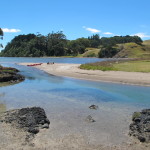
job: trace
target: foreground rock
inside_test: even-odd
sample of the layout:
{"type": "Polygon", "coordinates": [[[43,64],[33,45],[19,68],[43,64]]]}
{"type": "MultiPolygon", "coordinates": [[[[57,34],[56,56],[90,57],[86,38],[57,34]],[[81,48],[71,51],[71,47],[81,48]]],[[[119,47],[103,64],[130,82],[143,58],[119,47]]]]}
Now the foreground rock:
{"type": "Polygon", "coordinates": [[[145,109],[143,110],[141,111],[143,112],[135,112],[132,117],[132,120],[134,122],[130,124],[130,130],[129,135],[133,136],[137,138],[142,142],[150,142],[150,109],[145,109]]]}
{"type": "Polygon", "coordinates": [[[14,110],[8,111],[2,114],[0,118],[0,121],[3,122],[8,123],[17,128],[22,129],[26,132],[28,132],[32,134],[36,134],[38,133],[40,128],[49,128],[50,121],[47,118],[44,109],[43,109],[39,107],[33,107],[31,108],[25,108],[14,110]]]}

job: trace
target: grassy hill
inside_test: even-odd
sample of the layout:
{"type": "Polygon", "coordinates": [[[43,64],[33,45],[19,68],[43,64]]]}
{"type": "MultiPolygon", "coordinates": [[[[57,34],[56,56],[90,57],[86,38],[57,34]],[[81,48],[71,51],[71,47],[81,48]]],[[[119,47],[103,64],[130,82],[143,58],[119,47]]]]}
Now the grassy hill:
{"type": "Polygon", "coordinates": [[[96,48],[86,48],[86,49],[85,53],[79,55],[79,57],[98,57],[98,52],[99,54],[100,49],[96,48]]]}
{"type": "MultiPolygon", "coordinates": [[[[145,40],[141,45],[134,43],[117,44],[114,48],[118,49],[119,52],[113,57],[116,58],[136,58],[134,59],[120,59],[108,61],[99,62],[93,63],[83,64],[79,67],[82,69],[93,70],[112,71],[118,71],[135,72],[150,72],[150,40],[145,40]]],[[[90,50],[88,50],[85,54],[90,52],[90,50]]],[[[94,50],[91,51],[91,52],[93,51],[94,53],[94,50]]]]}
{"type": "MultiPolygon", "coordinates": [[[[118,45],[114,47],[117,48],[119,52],[113,57],[116,58],[150,58],[150,40],[145,40],[147,41],[143,41],[142,45],[139,45],[135,43],[130,43],[120,44],[116,44],[118,45]]],[[[86,48],[86,49],[85,53],[78,55],[78,57],[98,57],[98,52],[99,54],[100,49],[96,48],[86,48]]]]}
{"type": "Polygon", "coordinates": [[[119,52],[113,57],[116,58],[150,58],[150,40],[146,40],[148,41],[145,41],[141,44],[143,45],[139,45],[135,43],[128,43],[122,44],[118,44],[116,48],[121,52],[119,52]]]}

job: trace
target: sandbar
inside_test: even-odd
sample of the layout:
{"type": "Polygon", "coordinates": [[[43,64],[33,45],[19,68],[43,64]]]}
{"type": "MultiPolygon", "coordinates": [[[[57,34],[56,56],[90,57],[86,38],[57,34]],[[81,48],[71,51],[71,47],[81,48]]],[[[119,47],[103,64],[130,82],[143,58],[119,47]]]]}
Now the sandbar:
{"type": "MultiPolygon", "coordinates": [[[[35,66],[34,67],[38,69],[42,70],[52,75],[68,77],[82,79],[87,80],[109,82],[127,84],[139,85],[146,86],[150,86],[150,73],[134,72],[115,71],[110,71],[92,70],[84,70],[79,68],[80,64],[75,64],[57,63],[51,64],[43,63],[43,64],[35,66]]],[[[19,65],[23,65],[28,66],[26,65],[31,65],[31,63],[19,63],[19,65]]]]}

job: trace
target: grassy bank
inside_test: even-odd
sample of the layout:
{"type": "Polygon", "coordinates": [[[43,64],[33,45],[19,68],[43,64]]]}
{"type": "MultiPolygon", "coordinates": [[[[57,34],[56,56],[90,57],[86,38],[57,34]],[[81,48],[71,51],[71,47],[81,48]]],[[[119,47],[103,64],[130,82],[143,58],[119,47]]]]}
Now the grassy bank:
{"type": "Polygon", "coordinates": [[[118,71],[135,72],[150,72],[150,60],[119,60],[117,61],[110,61],[98,62],[94,63],[84,64],[80,66],[80,69],[94,70],[111,71],[118,71]]]}

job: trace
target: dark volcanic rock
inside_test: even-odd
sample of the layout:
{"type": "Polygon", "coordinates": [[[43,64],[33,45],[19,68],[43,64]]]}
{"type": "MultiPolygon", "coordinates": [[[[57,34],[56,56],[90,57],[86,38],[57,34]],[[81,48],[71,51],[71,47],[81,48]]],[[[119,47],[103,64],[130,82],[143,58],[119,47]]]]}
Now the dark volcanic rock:
{"type": "Polygon", "coordinates": [[[42,127],[40,126],[45,126],[45,128],[49,128],[50,121],[47,119],[44,109],[43,109],[39,107],[34,107],[30,108],[23,108],[18,110],[14,110],[6,112],[2,120],[0,121],[3,121],[7,123],[11,123],[14,126],[18,128],[20,128],[28,132],[33,134],[37,134],[38,133],[40,128],[42,127]]]}
{"type": "Polygon", "coordinates": [[[24,76],[23,76],[19,74],[5,74],[2,76],[0,76],[0,82],[16,82],[23,81],[25,79],[24,76]]]}
{"type": "Polygon", "coordinates": [[[140,112],[134,112],[132,117],[132,121],[134,121],[130,124],[130,128],[129,126],[130,130],[129,135],[133,136],[140,140],[140,142],[150,142],[150,109],[145,109],[140,112]]]}
{"type": "Polygon", "coordinates": [[[90,109],[94,109],[97,110],[98,108],[98,106],[94,105],[89,106],[90,109]]]}
{"type": "Polygon", "coordinates": [[[20,71],[14,68],[6,67],[4,67],[0,66],[0,82],[7,82],[14,83],[22,81],[26,78],[25,77],[17,73],[20,71]]]}

